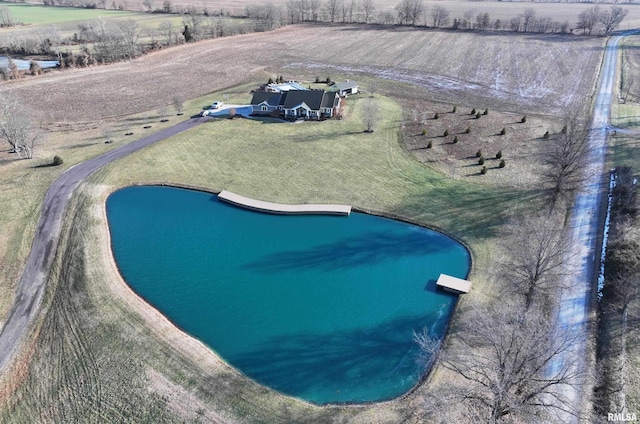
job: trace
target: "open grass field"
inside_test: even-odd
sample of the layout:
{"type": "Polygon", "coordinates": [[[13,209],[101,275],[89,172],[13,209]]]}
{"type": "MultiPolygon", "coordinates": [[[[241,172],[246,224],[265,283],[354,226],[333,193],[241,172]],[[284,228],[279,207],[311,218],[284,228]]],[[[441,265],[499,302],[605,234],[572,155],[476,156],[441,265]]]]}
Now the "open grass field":
{"type": "MultiPolygon", "coordinates": [[[[135,182],[169,182],[214,190],[229,189],[242,194],[276,202],[343,202],[373,212],[397,216],[452,233],[472,247],[475,289],[466,301],[480,302],[497,290],[492,270],[499,252],[495,242],[506,219],[540,207],[540,193],[530,187],[450,179],[420,163],[397,142],[406,116],[398,103],[378,95],[385,118],[374,134],[365,134],[359,118],[361,97],[349,98],[346,120],[300,125],[280,125],[241,120],[218,120],[123,159],[92,177],[75,203],[65,235],[47,300],[48,308],[30,350],[31,363],[25,362],[7,379],[0,395],[0,422],[120,421],[271,422],[274,416],[282,422],[417,422],[428,384],[402,401],[359,408],[321,409],[284,398],[244,380],[202,347],[198,347],[126,292],[108,260],[102,203],[109,190],[135,182]]],[[[64,156],[64,168],[129,140],[123,133],[133,130],[135,138],[155,130],[176,93],[185,99],[209,95],[187,103],[186,115],[195,113],[211,101],[229,92],[229,103],[247,102],[250,88],[274,75],[311,80],[317,75],[360,80],[366,90],[392,96],[409,105],[417,99],[430,100],[420,108],[428,111],[445,101],[460,108],[487,107],[497,118],[513,113],[544,112],[531,119],[546,128],[551,113],[584,104],[593,87],[604,40],[575,37],[565,44],[554,37],[481,35],[399,29],[382,30],[363,27],[326,27],[309,25],[289,27],[267,34],[254,34],[168,49],[127,63],[64,72],[3,84],[0,89],[13,91],[29,102],[35,114],[51,130],[49,141],[38,150],[34,161],[8,161],[7,151],[0,152],[0,202],[10,206],[0,212],[0,259],[3,263],[0,312],[6,313],[14,283],[28,251],[44,191],[63,169],[31,167],[48,163],[55,153],[64,156]],[[102,128],[114,127],[114,143],[105,146],[102,128]],[[536,89],[527,90],[523,79],[536,89]],[[253,83],[229,88],[247,80],[253,83]],[[530,60],[541,55],[549,60],[530,60]],[[416,55],[415,45],[424,46],[416,55]]]]}
{"type": "MultiPolygon", "coordinates": [[[[25,26],[62,25],[72,22],[93,20],[101,17],[107,19],[114,17],[134,17],[140,15],[140,13],[129,11],[79,8],[55,7],[47,7],[29,4],[0,3],[0,5],[5,6],[11,14],[13,20],[25,26]]],[[[0,32],[9,32],[13,28],[3,28],[0,32]]]]}
{"type": "Polygon", "coordinates": [[[401,400],[356,408],[318,408],[262,389],[218,361],[213,354],[172,328],[170,324],[128,293],[109,258],[109,246],[102,207],[108,192],[131,183],[169,183],[201,187],[213,191],[227,189],[249,196],[282,203],[313,202],[347,203],[361,209],[392,215],[448,231],[464,240],[474,251],[474,291],[466,301],[480,302],[497,288],[489,276],[493,244],[503,222],[529,208],[539,207],[539,196],[533,190],[499,189],[447,179],[420,164],[397,143],[402,118],[400,104],[380,96],[376,97],[386,118],[374,134],[365,134],[360,119],[362,97],[350,97],[343,121],[310,122],[301,125],[268,123],[241,119],[218,119],[118,161],[99,172],[84,185],[67,222],[65,248],[60,250],[55,275],[47,300],[48,306],[32,348],[32,363],[12,374],[8,386],[17,389],[0,413],[0,422],[121,421],[186,422],[332,422],[379,423],[420,422],[422,396],[428,395],[429,385],[422,386],[413,394],[401,400]]]}

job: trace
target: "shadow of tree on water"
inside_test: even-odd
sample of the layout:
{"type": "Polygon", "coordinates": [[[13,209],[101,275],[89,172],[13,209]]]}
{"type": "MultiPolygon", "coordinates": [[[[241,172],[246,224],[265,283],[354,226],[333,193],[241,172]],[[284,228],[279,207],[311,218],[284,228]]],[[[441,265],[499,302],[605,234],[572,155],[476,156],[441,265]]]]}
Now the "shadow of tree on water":
{"type": "Polygon", "coordinates": [[[413,338],[413,331],[420,331],[425,327],[433,329],[434,335],[441,335],[456,301],[448,305],[442,305],[440,310],[421,317],[403,317],[372,328],[318,335],[292,335],[277,337],[264,344],[258,349],[235,358],[231,363],[248,376],[262,384],[286,394],[303,398],[316,403],[357,402],[381,400],[375,396],[382,396],[386,399],[395,397],[410,389],[421,378],[424,371],[418,347],[413,338]]]}
{"type": "Polygon", "coordinates": [[[416,229],[416,231],[402,232],[382,232],[374,231],[302,250],[283,251],[266,255],[259,259],[247,264],[244,268],[259,272],[277,273],[286,271],[313,268],[324,270],[333,270],[380,263],[402,257],[415,256],[422,256],[454,249],[459,245],[456,241],[440,233],[416,229]]]}

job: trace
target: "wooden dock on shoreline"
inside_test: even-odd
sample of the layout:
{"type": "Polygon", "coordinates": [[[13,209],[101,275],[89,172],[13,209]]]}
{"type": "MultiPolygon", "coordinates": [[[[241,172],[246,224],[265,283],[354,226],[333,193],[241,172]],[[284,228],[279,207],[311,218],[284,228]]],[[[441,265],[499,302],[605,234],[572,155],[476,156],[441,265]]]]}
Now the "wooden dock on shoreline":
{"type": "Polygon", "coordinates": [[[224,190],[218,194],[218,198],[223,201],[245,208],[258,211],[279,214],[314,214],[339,215],[348,216],[351,212],[351,206],[344,205],[322,204],[300,204],[296,205],[273,203],[249,198],[224,190]]]}

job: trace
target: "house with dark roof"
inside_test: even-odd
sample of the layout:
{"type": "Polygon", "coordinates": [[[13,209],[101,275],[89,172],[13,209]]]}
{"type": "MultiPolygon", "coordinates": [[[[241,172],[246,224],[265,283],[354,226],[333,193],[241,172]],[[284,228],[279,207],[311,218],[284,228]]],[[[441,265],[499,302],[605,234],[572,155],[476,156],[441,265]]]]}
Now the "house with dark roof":
{"type": "Polygon", "coordinates": [[[254,92],[251,103],[254,115],[274,115],[277,110],[278,115],[287,119],[306,119],[317,120],[335,117],[339,109],[342,100],[337,92],[328,92],[321,90],[291,90],[278,93],[260,91],[254,92]]]}
{"type": "Polygon", "coordinates": [[[278,111],[278,115],[282,110],[282,103],[286,93],[281,92],[255,91],[253,95],[251,103],[252,107],[252,113],[258,115],[273,115],[275,111],[278,111]]]}

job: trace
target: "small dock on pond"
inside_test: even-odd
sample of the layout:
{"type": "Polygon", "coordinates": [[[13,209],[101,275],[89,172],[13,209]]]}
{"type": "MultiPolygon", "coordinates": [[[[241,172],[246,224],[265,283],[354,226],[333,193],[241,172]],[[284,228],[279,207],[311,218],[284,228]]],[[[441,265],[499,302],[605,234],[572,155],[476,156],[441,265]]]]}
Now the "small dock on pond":
{"type": "Polygon", "coordinates": [[[471,288],[472,284],[470,281],[454,277],[441,273],[436,283],[436,285],[447,291],[458,294],[465,294],[469,292],[471,288]]]}
{"type": "Polygon", "coordinates": [[[218,194],[218,198],[223,201],[245,208],[263,212],[282,214],[315,214],[338,215],[348,216],[351,212],[351,206],[344,205],[322,204],[300,204],[296,205],[275,203],[252,199],[224,190],[218,194]]]}

